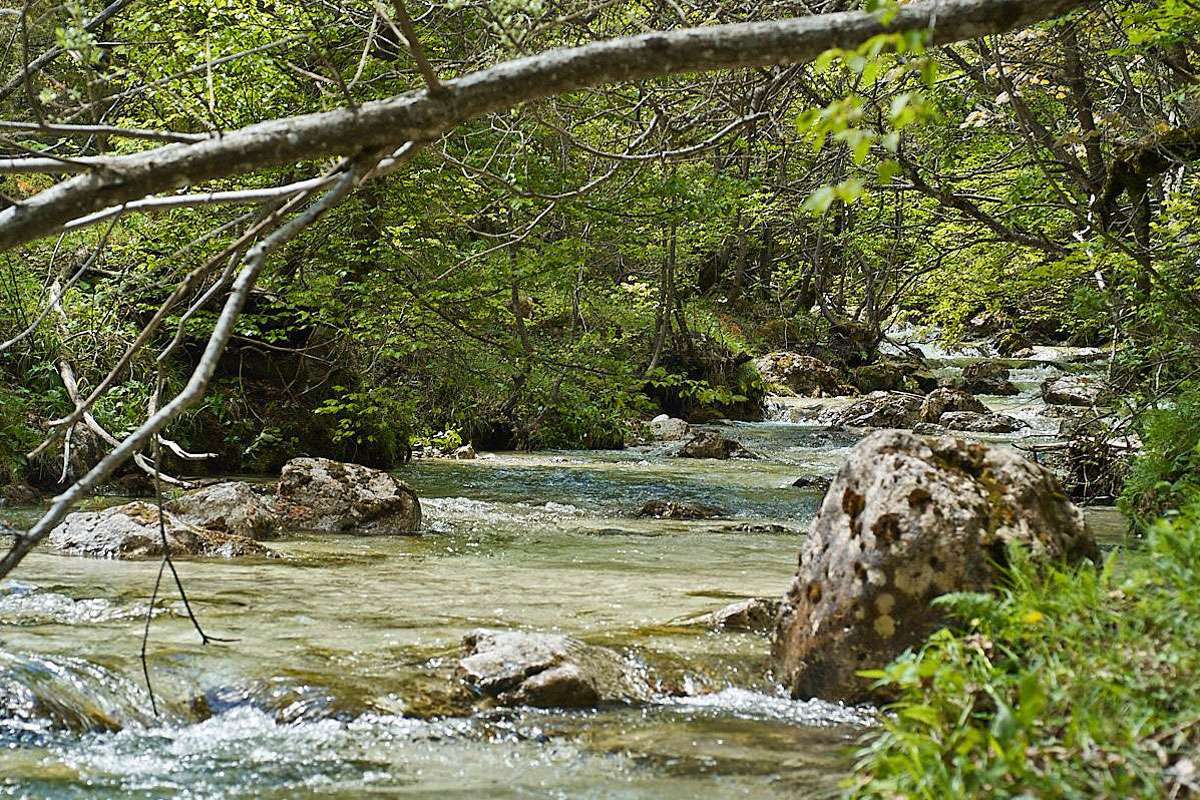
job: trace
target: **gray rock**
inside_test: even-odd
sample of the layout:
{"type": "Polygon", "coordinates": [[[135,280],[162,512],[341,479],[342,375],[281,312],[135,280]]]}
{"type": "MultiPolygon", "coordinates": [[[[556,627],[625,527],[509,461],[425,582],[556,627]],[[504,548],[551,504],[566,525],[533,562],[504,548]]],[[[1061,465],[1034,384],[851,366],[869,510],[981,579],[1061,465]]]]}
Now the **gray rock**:
{"type": "Polygon", "coordinates": [[[229,533],[257,540],[269,539],[275,535],[278,529],[279,519],[269,500],[251,485],[244,482],[224,482],[188,492],[166,503],[164,507],[184,523],[215,531],[229,533]]]}
{"type": "Polygon", "coordinates": [[[1024,421],[1008,415],[997,413],[981,413],[966,411],[950,411],[942,414],[939,421],[941,425],[950,430],[992,433],[1011,433],[1028,426],[1024,421]]]}
{"type": "Polygon", "coordinates": [[[681,440],[687,437],[691,431],[689,424],[681,419],[662,414],[651,420],[648,426],[648,431],[654,439],[661,441],[672,441],[681,440]]]}
{"type": "Polygon", "coordinates": [[[781,606],[781,601],[777,599],[759,598],[751,598],[731,604],[711,613],[688,620],[688,624],[707,627],[717,630],[732,631],[747,631],[761,633],[769,632],[773,628],[781,606]]]}
{"type": "Polygon", "coordinates": [[[779,391],[809,397],[836,396],[853,392],[852,387],[847,387],[841,375],[826,363],[815,357],[783,351],[768,354],[754,360],[754,364],[765,383],[779,391]]]}
{"type": "Polygon", "coordinates": [[[939,436],[947,434],[947,428],[943,425],[936,423],[922,422],[913,426],[912,430],[914,434],[921,435],[929,435],[939,436]]]}
{"type": "Polygon", "coordinates": [[[983,361],[969,364],[963,368],[962,377],[957,386],[970,393],[976,394],[1010,396],[1018,394],[1018,388],[1010,381],[1011,372],[1009,368],[1001,362],[989,361],[983,361]]]}
{"type": "Polygon", "coordinates": [[[868,696],[870,682],[855,675],[859,670],[879,668],[909,647],[917,647],[945,621],[930,601],[947,592],[986,591],[994,585],[1010,544],[1024,546],[1038,561],[1098,559],[1098,551],[1080,510],[1069,501],[1051,472],[1009,451],[950,437],[929,439],[898,430],[871,433],[852,450],[814,520],[776,627],[772,650],[779,676],[793,696],[854,701],[868,696]]]}
{"type": "MultiPolygon", "coordinates": [[[[163,552],[157,507],[143,500],[94,512],[74,512],[50,533],[49,540],[53,547],[65,553],[98,558],[123,559],[161,556],[163,552]]],[[[272,553],[248,537],[206,529],[186,523],[164,509],[163,517],[167,544],[172,556],[200,556],[229,558],[249,555],[266,556],[272,553]]]]}
{"type": "Polygon", "coordinates": [[[924,422],[939,423],[943,414],[947,412],[971,412],[981,414],[989,413],[987,407],[973,396],[962,390],[949,387],[941,387],[931,392],[926,396],[919,409],[920,420],[924,422]]]}
{"type": "Polygon", "coordinates": [[[321,458],[297,458],[287,463],[283,468],[277,491],[276,506],[284,526],[289,528],[329,532],[349,532],[378,535],[412,534],[419,531],[421,519],[421,505],[416,494],[406,483],[388,473],[359,465],[343,463],[321,458]]]}
{"type": "Polygon", "coordinates": [[[639,665],[606,648],[587,645],[563,635],[506,631],[477,630],[464,637],[464,652],[455,673],[472,690],[505,706],[529,706],[543,708],[590,708],[603,705],[638,703],[648,701],[653,693],[639,665]]]}
{"type": "Polygon", "coordinates": [[[880,391],[872,393],[844,408],[831,410],[821,416],[820,422],[830,425],[852,427],[910,428],[920,420],[919,412],[923,401],[920,396],[905,393],[880,391]]]}
{"type": "Polygon", "coordinates": [[[691,520],[715,519],[729,516],[725,510],[717,507],[698,503],[683,503],[658,499],[646,502],[639,510],[637,516],[662,519],[691,520]]]}
{"type": "Polygon", "coordinates": [[[454,450],[450,457],[456,460],[473,460],[477,457],[477,453],[471,444],[467,443],[454,450]]]}
{"type": "Polygon", "coordinates": [[[755,454],[746,449],[738,442],[711,431],[700,431],[682,446],[677,453],[677,457],[690,458],[700,458],[725,460],[731,458],[758,458],[755,454]]]}
{"type": "Polygon", "coordinates": [[[1055,405],[1088,406],[1096,405],[1104,400],[1106,395],[1106,385],[1100,378],[1088,376],[1066,375],[1045,380],[1041,388],[1041,394],[1046,403],[1055,405]]]}

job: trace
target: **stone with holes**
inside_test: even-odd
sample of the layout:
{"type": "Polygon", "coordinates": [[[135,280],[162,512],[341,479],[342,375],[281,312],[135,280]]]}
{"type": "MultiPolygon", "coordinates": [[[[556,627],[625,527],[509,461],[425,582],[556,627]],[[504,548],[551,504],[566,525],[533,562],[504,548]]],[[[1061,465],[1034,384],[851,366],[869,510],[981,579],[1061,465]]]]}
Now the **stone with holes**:
{"type": "Polygon", "coordinates": [[[945,620],[930,601],[947,592],[988,590],[998,577],[997,564],[1005,561],[1008,545],[1022,545],[1038,560],[1098,559],[1097,549],[1080,510],[1069,501],[1051,472],[1011,452],[951,437],[924,438],[902,431],[879,431],[868,436],[853,449],[825,497],[800,556],[799,568],[786,595],[776,627],[772,648],[778,674],[793,696],[855,701],[869,696],[869,682],[855,675],[860,670],[882,667],[906,648],[917,646],[945,620]]]}

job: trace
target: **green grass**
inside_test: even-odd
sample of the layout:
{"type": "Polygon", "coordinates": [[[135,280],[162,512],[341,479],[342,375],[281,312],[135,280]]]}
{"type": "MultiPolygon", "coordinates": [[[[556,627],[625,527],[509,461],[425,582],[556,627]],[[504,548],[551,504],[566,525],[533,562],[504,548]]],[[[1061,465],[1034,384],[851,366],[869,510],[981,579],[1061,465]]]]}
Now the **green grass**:
{"type": "Polygon", "coordinates": [[[880,731],[862,747],[847,795],[858,798],[1104,798],[1196,796],[1200,781],[1200,500],[1176,515],[1152,525],[1145,550],[1113,554],[1100,569],[1037,570],[1017,553],[1007,589],[995,595],[961,594],[941,599],[961,625],[937,633],[920,653],[909,653],[873,676],[898,696],[880,731]]]}

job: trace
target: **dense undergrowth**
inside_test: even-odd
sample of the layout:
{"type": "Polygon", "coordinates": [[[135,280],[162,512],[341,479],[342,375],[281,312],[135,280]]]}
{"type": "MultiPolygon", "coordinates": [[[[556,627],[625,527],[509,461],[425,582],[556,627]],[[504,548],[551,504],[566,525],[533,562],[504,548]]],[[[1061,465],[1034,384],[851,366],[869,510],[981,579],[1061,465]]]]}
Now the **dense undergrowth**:
{"type": "Polygon", "coordinates": [[[1200,593],[1200,498],[1194,497],[1182,510],[1149,526],[1145,547],[1115,551],[1097,569],[1090,565],[1070,570],[1036,568],[1016,552],[1008,586],[996,595],[962,594],[940,598],[958,625],[936,634],[920,652],[907,654],[873,676],[898,696],[879,733],[861,750],[850,793],[855,798],[1021,797],[1026,798],[1150,798],[1195,796],[1200,787],[1200,593]]]}

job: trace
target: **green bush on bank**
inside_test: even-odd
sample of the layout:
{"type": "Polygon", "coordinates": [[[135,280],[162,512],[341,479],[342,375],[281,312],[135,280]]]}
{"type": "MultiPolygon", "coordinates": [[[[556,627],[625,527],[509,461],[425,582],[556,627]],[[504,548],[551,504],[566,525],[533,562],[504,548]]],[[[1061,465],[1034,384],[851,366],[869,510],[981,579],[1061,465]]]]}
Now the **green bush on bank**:
{"type": "Polygon", "coordinates": [[[1016,552],[1009,586],[997,595],[959,594],[940,599],[962,627],[937,633],[920,652],[907,654],[873,676],[898,696],[880,731],[862,748],[848,795],[857,798],[947,798],[952,797],[1103,798],[1194,796],[1200,785],[1200,588],[1200,499],[1178,515],[1152,524],[1145,551],[1113,553],[1099,569],[1037,570],[1016,552]]]}
{"type": "Polygon", "coordinates": [[[1170,407],[1150,410],[1140,415],[1139,426],[1144,448],[1132,467],[1120,499],[1122,510],[1137,521],[1150,520],[1182,505],[1188,497],[1200,496],[1200,384],[1188,383],[1174,396],[1170,407]]]}

